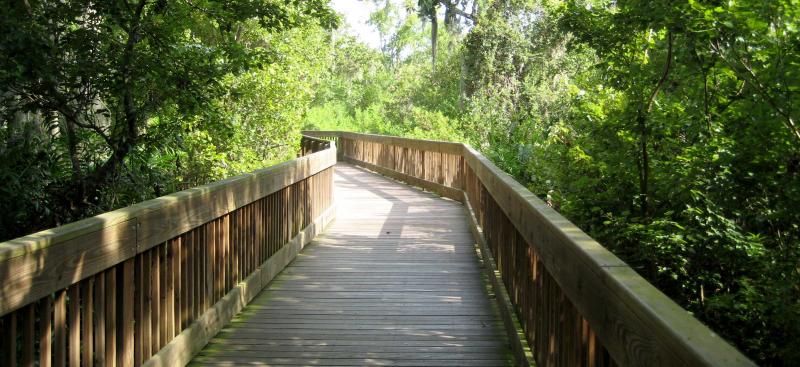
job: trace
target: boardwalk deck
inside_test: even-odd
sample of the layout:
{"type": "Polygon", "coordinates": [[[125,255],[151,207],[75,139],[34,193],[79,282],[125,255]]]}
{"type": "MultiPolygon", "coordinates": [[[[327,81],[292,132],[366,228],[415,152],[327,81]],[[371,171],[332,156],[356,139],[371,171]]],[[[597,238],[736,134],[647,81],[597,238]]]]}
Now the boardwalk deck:
{"type": "Polygon", "coordinates": [[[253,302],[211,341],[193,360],[192,365],[317,365],[490,366],[511,364],[511,358],[502,324],[494,303],[488,295],[469,229],[460,204],[393,181],[352,165],[340,163],[336,167],[335,192],[338,209],[337,218],[324,234],[315,239],[253,302]]]}

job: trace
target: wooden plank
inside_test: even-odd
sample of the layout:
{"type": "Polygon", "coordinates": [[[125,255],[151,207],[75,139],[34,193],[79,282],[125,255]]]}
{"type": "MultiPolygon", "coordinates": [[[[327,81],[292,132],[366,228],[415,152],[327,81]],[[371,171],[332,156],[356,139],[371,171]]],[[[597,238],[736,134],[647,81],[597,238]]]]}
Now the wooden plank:
{"type": "Polygon", "coordinates": [[[165,296],[164,313],[165,318],[164,329],[164,333],[162,333],[162,349],[176,334],[176,310],[175,301],[177,293],[176,290],[176,274],[179,270],[178,254],[179,250],[178,239],[169,241],[166,248],[165,271],[165,288],[164,292],[165,296]]]}
{"type": "Polygon", "coordinates": [[[348,157],[344,157],[344,161],[361,166],[379,173],[414,186],[422,188],[438,194],[438,195],[458,201],[462,200],[461,190],[445,186],[441,184],[424,179],[426,178],[417,177],[372,164],[367,162],[361,161],[348,157]]]}
{"type": "Polygon", "coordinates": [[[79,366],[80,364],[81,353],[80,340],[80,311],[81,307],[80,288],[80,283],[72,286],[68,289],[69,304],[68,323],[69,341],[68,345],[69,361],[69,366],[79,366]]]}
{"type": "Polygon", "coordinates": [[[94,317],[94,363],[98,366],[106,366],[106,348],[105,344],[106,340],[106,336],[105,332],[106,328],[106,318],[105,314],[106,310],[106,301],[107,301],[105,280],[106,278],[105,274],[101,273],[94,277],[94,301],[95,303],[94,308],[95,312],[94,317]]]}
{"type": "Polygon", "coordinates": [[[17,367],[17,332],[18,326],[17,313],[12,313],[8,315],[5,315],[2,319],[2,334],[2,346],[0,346],[4,357],[2,361],[5,366],[17,367]]]}
{"type": "Polygon", "coordinates": [[[0,261],[0,273],[7,275],[0,284],[0,314],[4,314],[55,292],[99,272],[136,254],[136,231],[135,220],[129,220],[92,232],[87,233],[68,240],[48,245],[34,251],[0,261]]]}
{"type": "Polygon", "coordinates": [[[134,326],[134,364],[137,366],[141,365],[143,358],[143,345],[144,323],[142,322],[144,311],[145,295],[143,291],[143,284],[145,280],[143,268],[144,253],[135,257],[134,276],[134,311],[133,309],[135,323],[134,326]]]}
{"type": "Polygon", "coordinates": [[[436,152],[452,154],[461,154],[462,150],[462,144],[444,141],[413,139],[392,136],[335,131],[303,131],[302,134],[314,137],[333,137],[349,139],[360,141],[378,143],[412,149],[418,149],[436,152]]]}
{"type": "MultiPolygon", "coordinates": [[[[104,313],[105,327],[104,333],[105,337],[103,343],[105,348],[104,355],[104,360],[105,366],[113,367],[117,365],[117,338],[118,334],[117,323],[117,268],[112,268],[105,272],[105,300],[104,305],[105,309],[104,313]]],[[[96,353],[104,353],[99,348],[96,353]]]]}
{"type": "Polygon", "coordinates": [[[147,202],[151,209],[141,214],[139,218],[140,226],[140,251],[167,240],[243,206],[334,165],[336,161],[336,150],[326,150],[246,174],[238,176],[156,199],[147,202]]]}
{"type": "Polygon", "coordinates": [[[151,307],[150,316],[151,322],[150,331],[151,339],[150,352],[148,357],[157,352],[161,347],[162,328],[164,324],[161,314],[161,310],[163,306],[163,299],[161,295],[162,274],[161,271],[161,259],[164,252],[164,246],[163,244],[153,249],[151,256],[151,267],[150,300],[151,307]]]}
{"type": "Polygon", "coordinates": [[[136,324],[142,326],[137,329],[141,334],[141,339],[136,339],[142,343],[137,349],[141,351],[140,360],[136,361],[135,365],[138,366],[152,355],[151,349],[152,345],[152,319],[151,321],[153,303],[151,286],[152,284],[151,278],[154,276],[152,270],[152,262],[153,250],[140,254],[142,263],[141,267],[141,271],[143,275],[140,279],[141,283],[136,287],[140,289],[142,310],[141,315],[135,316],[136,324]]]}
{"type": "Polygon", "coordinates": [[[95,282],[94,278],[89,278],[81,283],[81,298],[83,307],[81,309],[81,331],[80,342],[82,351],[81,358],[81,367],[93,367],[94,363],[94,328],[93,321],[95,305],[94,294],[94,286],[95,282]]]}
{"type": "Polygon", "coordinates": [[[185,285],[185,315],[182,328],[186,328],[194,320],[196,308],[196,287],[195,276],[197,253],[197,236],[196,229],[187,233],[185,248],[187,250],[183,256],[184,261],[185,285]]]}
{"type": "Polygon", "coordinates": [[[122,292],[121,307],[122,313],[120,319],[120,328],[121,348],[119,354],[120,359],[119,364],[122,367],[130,367],[134,365],[135,339],[134,327],[135,281],[135,259],[132,258],[125,261],[122,265],[122,292]]]}
{"type": "Polygon", "coordinates": [[[26,306],[22,314],[23,315],[22,328],[22,347],[21,366],[26,367],[33,367],[35,362],[35,352],[34,345],[35,341],[36,303],[26,306]]]}
{"type": "Polygon", "coordinates": [[[40,320],[39,365],[41,367],[50,367],[52,364],[52,327],[53,323],[52,318],[52,301],[51,296],[48,295],[39,302],[40,310],[39,316],[40,320]]]}
{"type": "Polygon", "coordinates": [[[56,292],[54,306],[54,347],[54,367],[65,367],[67,360],[67,319],[67,293],[65,289],[60,291],[56,292]]]}
{"type": "Polygon", "coordinates": [[[175,271],[176,281],[176,292],[175,313],[176,317],[175,332],[177,336],[187,325],[188,317],[189,290],[188,277],[189,271],[187,266],[188,252],[190,248],[190,244],[188,234],[179,237],[178,264],[175,271]]]}

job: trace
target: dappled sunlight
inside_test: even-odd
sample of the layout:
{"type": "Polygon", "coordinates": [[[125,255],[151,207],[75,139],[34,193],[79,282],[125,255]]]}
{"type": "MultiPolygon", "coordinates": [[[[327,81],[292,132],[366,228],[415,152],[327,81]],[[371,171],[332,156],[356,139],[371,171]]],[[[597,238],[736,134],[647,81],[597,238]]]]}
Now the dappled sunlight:
{"type": "Polygon", "coordinates": [[[336,168],[337,218],[326,231],[316,237],[281,275],[248,306],[248,318],[226,329],[226,333],[214,340],[195,361],[233,362],[257,360],[277,364],[291,363],[309,365],[395,365],[401,362],[416,365],[443,364],[460,366],[464,363],[498,365],[506,364],[507,346],[499,317],[491,307],[473,245],[474,241],[459,204],[384,178],[358,167],[339,163],[336,168]]]}

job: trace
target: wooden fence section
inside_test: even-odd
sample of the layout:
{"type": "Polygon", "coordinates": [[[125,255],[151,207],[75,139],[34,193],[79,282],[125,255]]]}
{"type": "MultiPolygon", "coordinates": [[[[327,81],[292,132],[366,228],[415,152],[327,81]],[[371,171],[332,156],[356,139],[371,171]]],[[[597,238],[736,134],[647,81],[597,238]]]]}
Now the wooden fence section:
{"type": "Polygon", "coordinates": [[[536,363],[542,366],[581,365],[586,366],[622,365],[649,366],[752,366],[752,362],[637,274],[634,270],[544,203],[524,187],[470,147],[462,144],[330,131],[316,132],[308,131],[303,134],[338,140],[341,158],[386,175],[467,203],[480,228],[476,231],[489,248],[525,337],[533,352],[536,363]]]}
{"type": "Polygon", "coordinates": [[[334,142],[330,140],[326,140],[305,135],[301,135],[300,150],[299,156],[305,156],[309,154],[318,152],[336,146],[334,142]]]}
{"type": "Polygon", "coordinates": [[[344,132],[306,131],[304,135],[334,140],[339,152],[339,159],[364,166],[382,174],[437,193],[442,196],[461,201],[462,197],[461,191],[464,185],[462,145],[457,143],[440,142],[344,132]]]}
{"type": "Polygon", "coordinates": [[[333,166],[336,161],[336,149],[327,149],[276,166],[177,193],[0,244],[0,366],[96,366],[183,365],[295,255],[332,217],[333,166]]]}

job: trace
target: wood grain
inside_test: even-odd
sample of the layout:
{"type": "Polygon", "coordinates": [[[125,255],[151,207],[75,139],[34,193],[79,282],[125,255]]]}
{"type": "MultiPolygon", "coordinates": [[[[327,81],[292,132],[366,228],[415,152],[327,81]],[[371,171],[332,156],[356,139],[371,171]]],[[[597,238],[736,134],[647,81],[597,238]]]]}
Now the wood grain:
{"type": "Polygon", "coordinates": [[[48,230],[0,243],[0,306],[0,315],[4,315],[54,292],[107,269],[168,240],[261,198],[307,178],[334,165],[336,161],[335,149],[329,149],[250,173],[179,192],[48,230]]]}
{"type": "Polygon", "coordinates": [[[337,219],[323,234],[319,236],[198,355],[193,364],[203,365],[279,363],[306,364],[336,364],[343,361],[356,364],[403,364],[410,361],[427,365],[506,365],[512,363],[499,315],[488,296],[467,223],[458,203],[398,183],[360,168],[341,163],[336,166],[337,219]],[[409,215],[423,207],[426,214],[409,215]],[[442,212],[451,213],[446,217],[439,217],[442,212]],[[289,344],[305,346],[292,349],[289,344]]]}

